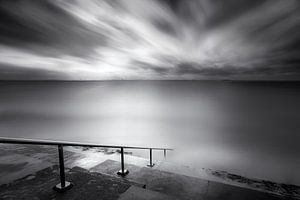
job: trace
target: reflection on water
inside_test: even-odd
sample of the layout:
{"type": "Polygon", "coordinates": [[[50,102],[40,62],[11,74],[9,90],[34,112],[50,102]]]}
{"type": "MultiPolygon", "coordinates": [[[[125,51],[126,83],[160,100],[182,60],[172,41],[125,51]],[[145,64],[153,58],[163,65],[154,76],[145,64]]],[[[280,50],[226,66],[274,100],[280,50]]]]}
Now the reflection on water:
{"type": "Polygon", "coordinates": [[[261,178],[300,185],[300,134],[300,83],[222,82],[178,81],[103,81],[100,82],[0,82],[0,132],[1,136],[93,142],[102,144],[146,146],[168,146],[176,148],[172,160],[187,165],[225,170],[247,176],[261,178]]]}

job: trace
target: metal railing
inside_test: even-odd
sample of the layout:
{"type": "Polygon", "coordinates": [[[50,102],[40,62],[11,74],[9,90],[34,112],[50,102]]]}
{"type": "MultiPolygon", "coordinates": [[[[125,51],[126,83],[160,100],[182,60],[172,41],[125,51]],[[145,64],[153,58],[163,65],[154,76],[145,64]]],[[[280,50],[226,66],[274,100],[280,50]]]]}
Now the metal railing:
{"type": "Polygon", "coordinates": [[[42,140],[28,139],[20,138],[16,138],[0,137],[0,143],[19,144],[43,145],[58,146],[59,161],[60,175],[60,183],[53,187],[53,189],[59,192],[63,192],[69,189],[73,186],[70,182],[66,181],[65,176],[64,160],[63,149],[64,146],[71,146],[92,147],[96,147],[109,148],[120,149],[121,161],[121,169],[116,173],[121,176],[126,176],[129,172],[126,168],[125,170],[124,161],[124,149],[134,149],[149,150],[150,155],[149,156],[149,164],[146,166],[153,167],[154,165],[152,158],[152,151],[155,150],[162,150],[164,153],[164,157],[166,160],[166,155],[167,151],[171,151],[174,149],[168,148],[164,148],[142,147],[132,146],[106,145],[102,145],[90,143],[70,142],[64,141],[42,140]]]}

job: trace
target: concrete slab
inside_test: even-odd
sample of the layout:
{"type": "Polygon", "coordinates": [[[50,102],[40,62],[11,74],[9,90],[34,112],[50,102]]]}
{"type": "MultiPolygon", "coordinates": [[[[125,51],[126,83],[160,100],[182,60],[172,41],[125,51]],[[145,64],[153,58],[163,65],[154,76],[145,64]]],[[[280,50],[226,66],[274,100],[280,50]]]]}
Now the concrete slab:
{"type": "MultiPolygon", "coordinates": [[[[58,158],[57,147],[53,146],[28,145],[0,144],[0,184],[7,183],[18,179],[47,167],[57,164],[58,158]]],[[[191,167],[169,162],[167,160],[161,161],[154,160],[155,165],[152,169],[160,170],[188,176],[239,187],[285,196],[291,196],[300,199],[300,187],[298,186],[273,182],[265,180],[254,179],[241,176],[224,171],[201,168],[193,168],[191,167]]],[[[89,169],[108,159],[120,162],[120,155],[116,149],[96,148],[64,147],[65,162],[65,166],[70,168],[77,166],[87,169],[89,169]]],[[[131,151],[125,151],[126,154],[125,159],[125,164],[131,164],[135,166],[144,167],[148,164],[149,159],[133,156],[131,151]]],[[[106,165],[106,170],[110,170],[110,165],[106,165]]],[[[135,169],[131,169],[132,172],[135,169]]]]}
{"type": "MultiPolygon", "coordinates": [[[[121,169],[121,163],[117,161],[111,160],[107,160],[89,169],[89,171],[94,172],[102,173],[112,175],[117,176],[117,172],[121,169]]],[[[126,163],[125,164],[125,169],[127,169],[129,170],[129,174],[125,177],[130,177],[132,173],[133,174],[141,169],[141,167],[134,165],[126,163]]]]}
{"type": "Polygon", "coordinates": [[[149,190],[134,186],[131,186],[127,191],[122,194],[118,200],[175,200],[177,199],[172,196],[169,196],[161,193],[149,190]]]}
{"type": "Polygon", "coordinates": [[[0,199],[7,200],[33,200],[37,199],[48,200],[52,199],[69,200],[69,199],[76,200],[96,200],[94,199],[113,200],[118,199],[120,194],[124,193],[131,185],[117,178],[110,176],[88,172],[88,171],[81,168],[76,167],[72,169],[66,173],[66,180],[72,182],[74,186],[69,190],[64,193],[57,193],[51,188],[58,183],[59,183],[58,168],[55,166],[40,171],[35,174],[25,177],[12,183],[0,186],[0,199]]]}
{"type": "Polygon", "coordinates": [[[184,175],[198,178],[211,181],[213,182],[222,183],[226,185],[230,185],[242,188],[246,188],[252,190],[261,191],[261,192],[273,194],[281,196],[289,196],[295,199],[300,199],[300,187],[298,186],[280,183],[273,182],[269,181],[245,177],[227,172],[225,171],[215,170],[204,168],[195,168],[188,166],[179,165],[174,163],[166,162],[159,162],[154,168],[158,170],[172,172],[172,173],[184,175]]]}
{"type": "Polygon", "coordinates": [[[25,176],[46,168],[52,165],[52,164],[46,161],[43,161],[39,159],[18,154],[12,154],[14,155],[10,155],[0,156],[0,185],[12,182],[13,181],[21,178],[25,176]]]}
{"type": "MultiPolygon", "coordinates": [[[[272,182],[260,180],[254,180],[220,171],[215,171],[207,169],[193,169],[187,166],[182,166],[172,163],[155,161],[156,165],[152,168],[144,167],[148,163],[148,159],[139,158],[128,154],[125,158],[125,166],[130,171],[129,175],[124,178],[117,176],[116,173],[120,168],[120,155],[111,151],[105,151],[101,149],[65,148],[65,161],[66,167],[80,166],[87,169],[91,169],[94,171],[113,175],[118,180],[122,180],[129,185],[141,186],[147,183],[147,187],[154,191],[170,193],[175,197],[179,197],[188,199],[188,196],[182,194],[189,193],[191,199],[205,199],[234,198],[246,199],[249,197],[242,197],[247,193],[251,197],[255,197],[259,199],[265,199],[265,192],[259,193],[248,193],[252,189],[271,192],[284,195],[286,199],[300,199],[300,192],[299,187],[290,185],[272,183],[272,182]],[[226,187],[233,184],[233,188],[240,188],[237,190],[226,187]],[[249,186],[245,193],[241,187],[245,188],[249,186]],[[206,187],[207,193],[203,195],[206,187]],[[171,171],[171,175],[166,173],[171,171]],[[173,177],[172,173],[177,175],[173,177]],[[224,184],[217,185],[221,182],[224,184]],[[105,160],[108,158],[113,160],[105,160]],[[192,178],[196,178],[194,182],[192,178]],[[165,183],[169,182],[169,186],[165,183]],[[193,183],[190,187],[189,183],[193,183]],[[259,196],[263,193],[263,197],[259,196]],[[181,178],[179,175],[183,175],[181,178]]],[[[4,150],[0,152],[0,185],[22,177],[57,163],[57,147],[26,145],[0,145],[0,148],[4,150]]],[[[31,179],[35,177],[31,175],[26,178],[31,179]]],[[[273,198],[270,194],[269,199],[273,198]]],[[[273,197],[278,198],[278,195],[273,197]]]]}
{"type": "Polygon", "coordinates": [[[204,197],[205,200],[293,200],[293,198],[287,196],[285,197],[281,197],[277,195],[271,194],[249,189],[227,185],[220,183],[213,182],[209,182],[207,188],[207,192],[204,197]]]}
{"type": "MultiPolygon", "coordinates": [[[[146,189],[152,190],[157,192],[166,194],[175,198],[186,200],[232,200],[251,200],[256,199],[263,200],[267,200],[294,199],[288,196],[284,197],[249,189],[224,184],[183,175],[167,172],[151,168],[145,167],[140,167],[128,164],[127,164],[126,168],[129,170],[129,174],[122,179],[126,179],[138,182],[146,185],[146,189]]],[[[96,166],[90,170],[109,174],[117,176],[114,174],[120,167],[120,163],[112,160],[108,160],[96,166]]]]}
{"type": "MultiPolygon", "coordinates": [[[[57,147],[53,146],[34,145],[8,144],[0,144],[0,185],[8,183],[34,173],[41,170],[54,165],[58,164],[58,152],[57,147]]],[[[83,156],[79,154],[65,150],[64,152],[65,166],[71,168],[75,166],[77,160],[80,160],[83,156]]]]}

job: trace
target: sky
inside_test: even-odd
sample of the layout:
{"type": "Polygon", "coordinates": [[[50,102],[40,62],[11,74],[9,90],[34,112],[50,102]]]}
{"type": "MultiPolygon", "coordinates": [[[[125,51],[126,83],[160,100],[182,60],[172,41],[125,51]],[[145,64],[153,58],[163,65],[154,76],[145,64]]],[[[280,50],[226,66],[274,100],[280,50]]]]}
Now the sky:
{"type": "Polygon", "coordinates": [[[300,80],[300,54],[299,50],[300,38],[300,1],[295,0],[166,0],[27,0],[0,0],[0,80],[155,80],[279,80],[300,80]]]}

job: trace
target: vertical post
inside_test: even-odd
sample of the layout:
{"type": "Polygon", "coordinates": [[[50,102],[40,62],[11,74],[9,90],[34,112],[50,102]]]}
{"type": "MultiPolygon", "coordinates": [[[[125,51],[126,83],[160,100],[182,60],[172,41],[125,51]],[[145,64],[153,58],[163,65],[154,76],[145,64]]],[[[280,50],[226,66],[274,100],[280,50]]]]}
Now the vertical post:
{"type": "Polygon", "coordinates": [[[164,149],[164,159],[166,159],[166,149],[164,149]]]}
{"type": "Polygon", "coordinates": [[[152,161],[152,148],[150,148],[150,155],[149,159],[150,157],[150,163],[146,166],[150,167],[153,167],[154,165],[152,161]]]}
{"type": "Polygon", "coordinates": [[[58,146],[59,156],[59,163],[60,173],[60,177],[61,187],[64,188],[65,186],[65,175],[64,162],[63,147],[64,146],[60,145],[58,146]]]}
{"type": "Polygon", "coordinates": [[[53,189],[59,192],[63,192],[69,189],[73,186],[70,182],[65,181],[65,175],[64,160],[63,149],[63,145],[59,144],[61,145],[58,145],[59,160],[60,176],[60,184],[57,184],[53,189]]]}
{"type": "Polygon", "coordinates": [[[150,149],[150,166],[152,166],[152,149],[150,149]]]}
{"type": "Polygon", "coordinates": [[[121,171],[123,175],[124,173],[124,150],[125,149],[121,148],[121,171]]]}
{"type": "Polygon", "coordinates": [[[126,168],[125,170],[124,163],[124,149],[125,148],[121,147],[121,170],[118,171],[117,174],[123,176],[127,175],[129,172],[126,168]]]}

